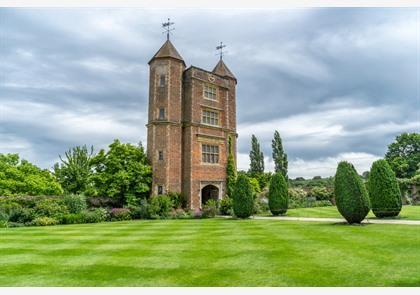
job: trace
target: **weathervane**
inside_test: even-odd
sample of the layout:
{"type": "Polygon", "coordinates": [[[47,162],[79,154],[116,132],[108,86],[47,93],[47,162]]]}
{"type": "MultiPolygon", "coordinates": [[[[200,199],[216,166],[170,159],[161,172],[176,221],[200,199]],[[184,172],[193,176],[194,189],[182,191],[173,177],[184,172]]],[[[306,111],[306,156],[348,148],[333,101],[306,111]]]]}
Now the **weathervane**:
{"type": "Polygon", "coordinates": [[[216,47],[216,50],[220,50],[219,51],[218,55],[220,56],[220,60],[222,60],[224,52],[223,53],[223,48],[227,46],[222,43],[224,42],[220,42],[220,45],[216,47]]]}
{"type": "Polygon", "coordinates": [[[169,40],[170,32],[176,29],[174,28],[170,28],[170,26],[174,24],[174,22],[170,22],[170,18],[168,18],[168,21],[164,23],[162,23],[162,29],[163,27],[165,31],[161,33],[166,33],[167,35],[167,40],[169,40]]]}

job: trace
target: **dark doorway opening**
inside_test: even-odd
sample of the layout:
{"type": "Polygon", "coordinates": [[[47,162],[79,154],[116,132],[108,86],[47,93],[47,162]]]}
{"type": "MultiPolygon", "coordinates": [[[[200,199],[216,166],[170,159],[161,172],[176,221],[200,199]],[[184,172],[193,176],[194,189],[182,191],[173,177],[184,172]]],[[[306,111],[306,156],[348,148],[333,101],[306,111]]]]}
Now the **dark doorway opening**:
{"type": "Polygon", "coordinates": [[[208,186],[203,187],[201,193],[201,204],[202,206],[206,204],[208,200],[212,199],[216,201],[218,200],[219,190],[216,186],[212,185],[206,185],[208,186]]]}

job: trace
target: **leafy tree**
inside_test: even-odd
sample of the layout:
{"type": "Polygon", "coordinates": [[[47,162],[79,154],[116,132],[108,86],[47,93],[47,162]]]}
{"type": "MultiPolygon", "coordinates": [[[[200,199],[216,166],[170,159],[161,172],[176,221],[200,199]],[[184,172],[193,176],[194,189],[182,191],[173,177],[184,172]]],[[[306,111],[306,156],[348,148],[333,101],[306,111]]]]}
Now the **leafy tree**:
{"type": "Polygon", "coordinates": [[[235,215],[240,218],[247,218],[252,215],[253,211],[254,201],[253,194],[253,190],[248,177],[246,175],[240,174],[238,177],[233,194],[233,210],[235,215]]]}
{"type": "Polygon", "coordinates": [[[333,196],[332,197],[332,192],[327,189],[326,187],[316,186],[311,189],[310,195],[314,197],[318,200],[331,200],[333,196]]]}
{"type": "Polygon", "coordinates": [[[137,147],[129,143],[123,144],[118,140],[114,140],[106,153],[102,148],[97,155],[91,159],[92,165],[94,172],[92,176],[92,180],[94,184],[94,191],[89,192],[90,195],[99,196],[105,196],[113,198],[117,200],[122,204],[126,204],[128,197],[132,203],[133,195],[137,198],[148,198],[152,180],[152,171],[151,167],[148,163],[144,149],[140,143],[137,147]]]}
{"type": "Polygon", "coordinates": [[[264,173],[264,158],[263,153],[260,148],[260,145],[257,138],[253,135],[252,134],[251,145],[252,145],[250,153],[250,168],[248,172],[253,176],[264,173]]]}
{"type": "Polygon", "coordinates": [[[249,180],[253,190],[254,193],[254,197],[255,196],[261,192],[261,188],[260,188],[258,180],[256,178],[250,177],[249,180]]]}
{"type": "Polygon", "coordinates": [[[227,164],[227,176],[226,180],[227,194],[228,197],[232,197],[234,189],[237,176],[236,167],[234,157],[232,141],[232,139],[229,135],[228,142],[228,144],[229,152],[227,164]]]}
{"type": "Polygon", "coordinates": [[[288,206],[288,188],[287,183],[282,173],[283,172],[279,172],[274,174],[272,178],[270,183],[268,197],[270,210],[273,215],[277,215],[286,213],[288,206]]]}
{"type": "Polygon", "coordinates": [[[338,165],[335,177],[335,186],[334,190],[337,208],[341,215],[350,223],[360,223],[366,216],[370,210],[370,204],[368,194],[364,184],[352,164],[342,160],[338,165]]]}
{"type": "Polygon", "coordinates": [[[401,135],[397,136],[395,141],[388,146],[388,150],[385,155],[385,159],[386,159],[398,178],[410,178],[415,175],[417,168],[418,163],[420,163],[420,133],[402,133],[401,135]]]}
{"type": "Polygon", "coordinates": [[[61,164],[57,163],[54,166],[54,174],[62,186],[65,192],[72,194],[79,194],[85,192],[90,184],[91,177],[92,173],[91,161],[93,154],[93,147],[92,145],[89,152],[85,144],[84,146],[77,146],[72,148],[65,152],[65,159],[60,155],[61,164]]]}
{"type": "Polygon", "coordinates": [[[57,181],[57,180],[51,172],[45,169],[41,169],[25,160],[20,160],[18,154],[0,154],[0,196],[31,195],[35,196],[38,195],[60,195],[64,192],[61,186],[57,181]]]}
{"type": "Polygon", "coordinates": [[[377,160],[372,165],[369,180],[369,194],[373,212],[377,218],[386,217],[390,217],[397,216],[401,210],[402,205],[401,194],[397,180],[394,173],[386,160],[377,160]]]}
{"type": "Polygon", "coordinates": [[[279,172],[283,174],[283,175],[287,180],[288,164],[287,155],[284,150],[283,147],[281,138],[279,132],[276,130],[274,134],[274,137],[272,141],[272,150],[273,150],[272,154],[273,160],[275,164],[275,169],[274,167],[275,172],[279,172]]]}

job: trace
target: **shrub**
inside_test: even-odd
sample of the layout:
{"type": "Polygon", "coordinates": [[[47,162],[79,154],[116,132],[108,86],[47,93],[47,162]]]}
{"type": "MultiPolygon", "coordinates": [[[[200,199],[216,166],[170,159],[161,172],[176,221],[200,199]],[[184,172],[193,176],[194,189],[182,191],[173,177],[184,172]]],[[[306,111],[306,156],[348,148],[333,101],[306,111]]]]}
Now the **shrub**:
{"type": "Polygon", "coordinates": [[[63,214],[60,218],[60,223],[63,224],[77,224],[82,223],[84,222],[82,214],[80,213],[74,214],[76,213],[70,213],[66,214],[63,214]]]}
{"type": "Polygon", "coordinates": [[[4,228],[8,227],[8,223],[9,217],[5,212],[0,211],[0,228],[4,228]]]}
{"type": "Polygon", "coordinates": [[[130,220],[131,218],[130,210],[126,208],[113,208],[110,212],[110,216],[112,221],[119,221],[126,220],[130,220]]]}
{"type": "Polygon", "coordinates": [[[172,200],[174,209],[175,208],[185,208],[187,204],[186,205],[186,200],[182,194],[178,192],[168,192],[168,197],[172,200]]]}
{"type": "Polygon", "coordinates": [[[256,197],[254,203],[254,214],[258,214],[265,213],[269,211],[268,200],[266,197],[256,197]]]}
{"type": "Polygon", "coordinates": [[[220,200],[219,209],[221,215],[231,215],[232,213],[232,202],[233,204],[232,198],[231,198],[226,195],[225,197],[220,200]]]}
{"type": "Polygon", "coordinates": [[[191,218],[191,215],[187,212],[180,208],[176,208],[178,209],[172,209],[171,214],[170,212],[170,217],[174,219],[184,219],[191,218]]]}
{"type": "Polygon", "coordinates": [[[350,223],[360,223],[367,215],[370,209],[370,204],[367,191],[360,177],[357,173],[353,165],[347,162],[343,161],[338,165],[335,177],[335,182],[334,191],[336,199],[337,208],[341,215],[350,223]]]}
{"type": "Polygon", "coordinates": [[[36,205],[35,207],[35,211],[38,216],[51,217],[57,217],[61,215],[69,213],[69,212],[66,206],[59,199],[55,198],[47,198],[49,199],[44,199],[39,201],[36,205]]]}
{"type": "Polygon", "coordinates": [[[173,207],[173,202],[168,195],[160,195],[158,196],[153,196],[151,199],[150,206],[149,211],[150,209],[150,217],[153,218],[165,218],[169,217],[171,210],[173,207]]]}
{"type": "Polygon", "coordinates": [[[250,177],[249,180],[251,185],[253,189],[254,195],[255,196],[261,192],[261,190],[258,180],[256,178],[250,177]]]}
{"type": "Polygon", "coordinates": [[[120,205],[117,200],[107,197],[90,197],[86,200],[89,207],[100,208],[104,208],[102,207],[108,208],[112,208],[117,207],[120,205]]]}
{"type": "Polygon", "coordinates": [[[75,213],[73,214],[79,213],[87,208],[86,198],[82,195],[69,194],[71,195],[65,195],[63,198],[63,202],[64,204],[67,208],[70,213],[75,213]]]}
{"type": "Polygon", "coordinates": [[[33,224],[37,226],[46,226],[55,225],[59,223],[57,219],[51,217],[43,216],[42,217],[38,217],[34,219],[33,224]]]}
{"type": "Polygon", "coordinates": [[[233,210],[235,215],[240,218],[247,218],[253,214],[254,199],[253,196],[253,189],[247,176],[243,174],[240,174],[237,179],[237,180],[233,194],[233,210]]]}
{"type": "Polygon", "coordinates": [[[310,195],[316,198],[316,200],[331,200],[332,198],[332,192],[328,191],[326,187],[324,187],[316,186],[311,189],[310,195]]]}
{"type": "Polygon", "coordinates": [[[307,207],[307,194],[304,189],[298,188],[289,188],[288,191],[289,199],[289,203],[288,208],[302,208],[307,207]]]}
{"type": "Polygon", "coordinates": [[[5,228],[9,227],[8,221],[4,220],[0,220],[0,228],[5,228]]]}
{"type": "MultiPolygon", "coordinates": [[[[109,215],[108,211],[106,209],[102,208],[95,208],[97,209],[89,210],[85,210],[80,213],[82,220],[83,223],[95,223],[102,222],[108,219],[109,215]]],[[[130,212],[128,209],[122,208],[117,208],[113,209],[113,210],[117,209],[115,212],[111,211],[111,215],[114,221],[115,220],[126,220],[131,219],[130,212]],[[121,210],[117,210],[120,209],[124,210],[124,214],[121,210]]]]}
{"type": "Polygon", "coordinates": [[[218,210],[216,201],[212,199],[209,199],[203,207],[202,213],[202,217],[205,218],[212,218],[216,216],[218,210]]]}
{"type": "Polygon", "coordinates": [[[35,212],[33,209],[20,207],[17,208],[10,212],[9,219],[9,221],[13,222],[22,223],[29,223],[31,222],[37,217],[35,212]]]}
{"type": "Polygon", "coordinates": [[[377,218],[388,217],[392,217],[396,216],[400,213],[402,206],[401,194],[395,174],[386,160],[377,160],[372,165],[369,177],[369,195],[373,212],[377,218]]]}
{"type": "Polygon", "coordinates": [[[272,177],[269,187],[269,191],[268,198],[269,202],[268,203],[270,210],[273,215],[277,215],[286,213],[288,206],[288,190],[286,181],[284,177],[281,173],[275,173],[272,177]]]}

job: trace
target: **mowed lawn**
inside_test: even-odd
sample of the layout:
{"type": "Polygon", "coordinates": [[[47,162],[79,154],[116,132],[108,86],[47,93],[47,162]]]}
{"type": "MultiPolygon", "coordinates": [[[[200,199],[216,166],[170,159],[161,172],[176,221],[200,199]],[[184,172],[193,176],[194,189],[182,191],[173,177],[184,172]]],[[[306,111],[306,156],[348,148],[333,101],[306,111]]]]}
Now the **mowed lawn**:
{"type": "MultiPolygon", "coordinates": [[[[290,209],[287,211],[285,216],[296,217],[310,217],[333,218],[342,218],[342,217],[335,206],[331,206],[327,207],[302,208],[294,209],[290,209]]],[[[392,219],[411,220],[420,220],[420,206],[403,206],[401,211],[399,215],[392,219]]],[[[376,218],[371,210],[366,218],[376,218]]],[[[263,216],[271,216],[266,214],[263,216]]]]}
{"type": "Polygon", "coordinates": [[[329,223],[318,223],[260,220],[205,219],[201,220],[177,220],[135,221],[61,226],[0,229],[0,286],[420,286],[420,226],[379,224],[357,226],[329,223]]]}

